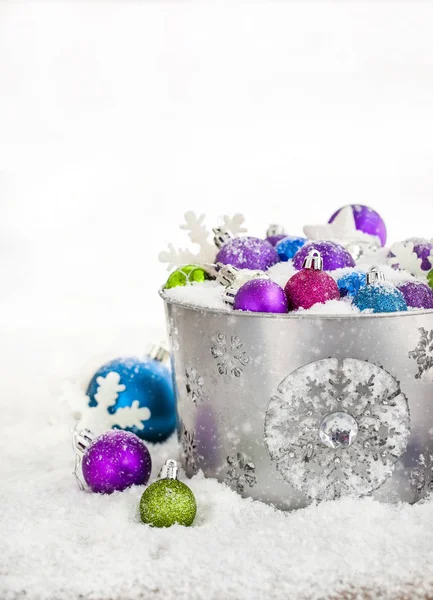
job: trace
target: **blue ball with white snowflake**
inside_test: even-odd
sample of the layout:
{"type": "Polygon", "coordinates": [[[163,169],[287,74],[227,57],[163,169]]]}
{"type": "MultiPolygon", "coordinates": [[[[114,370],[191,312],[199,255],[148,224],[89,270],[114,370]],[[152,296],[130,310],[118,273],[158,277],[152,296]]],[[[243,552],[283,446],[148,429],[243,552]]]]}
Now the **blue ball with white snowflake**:
{"type": "Polygon", "coordinates": [[[279,256],[281,261],[286,262],[291,259],[302,246],[304,246],[307,241],[305,238],[292,236],[287,236],[281,240],[276,244],[275,248],[279,256]]]}
{"type": "Polygon", "coordinates": [[[366,285],[367,278],[365,273],[358,271],[352,271],[344,275],[337,280],[337,284],[340,291],[340,297],[353,297],[357,294],[360,289],[366,285]]]}
{"type": "Polygon", "coordinates": [[[121,429],[132,432],[144,440],[151,442],[160,442],[165,440],[172,434],[176,427],[176,403],[171,374],[170,370],[159,359],[150,357],[143,359],[130,357],[115,359],[101,366],[91,379],[86,393],[89,398],[88,407],[93,421],[106,429],[112,428],[121,429]]]}
{"type": "Polygon", "coordinates": [[[383,282],[376,282],[363,286],[358,292],[354,298],[353,303],[360,311],[368,311],[374,313],[385,313],[407,311],[407,305],[403,295],[396,287],[389,283],[383,282]]]}

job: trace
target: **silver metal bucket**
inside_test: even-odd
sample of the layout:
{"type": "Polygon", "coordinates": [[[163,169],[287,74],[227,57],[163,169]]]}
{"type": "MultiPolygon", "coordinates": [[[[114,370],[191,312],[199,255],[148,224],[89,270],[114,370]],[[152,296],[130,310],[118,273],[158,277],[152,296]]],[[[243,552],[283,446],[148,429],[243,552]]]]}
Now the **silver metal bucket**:
{"type": "Polygon", "coordinates": [[[287,509],[302,507],[313,501],[338,497],[372,495],[379,500],[414,502],[424,497],[433,485],[433,310],[393,314],[348,316],[331,316],[300,314],[277,315],[204,309],[173,302],[161,291],[166,307],[168,328],[172,349],[173,370],[178,403],[179,433],[184,453],[184,468],[189,476],[202,469],[205,475],[225,482],[241,494],[287,509]]]}

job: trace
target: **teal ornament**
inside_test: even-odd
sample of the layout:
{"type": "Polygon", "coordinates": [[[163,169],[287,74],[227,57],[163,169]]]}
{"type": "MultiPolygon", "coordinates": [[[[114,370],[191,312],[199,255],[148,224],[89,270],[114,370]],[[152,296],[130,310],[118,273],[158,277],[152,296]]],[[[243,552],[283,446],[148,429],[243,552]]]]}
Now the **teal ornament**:
{"type": "Polygon", "coordinates": [[[402,292],[390,283],[385,282],[384,274],[376,267],[372,267],[367,274],[367,284],[358,291],[354,298],[353,303],[360,311],[369,311],[373,313],[386,313],[407,311],[407,305],[402,292]]]}
{"type": "Polygon", "coordinates": [[[357,294],[360,289],[366,285],[367,277],[365,273],[358,271],[352,271],[344,275],[337,280],[337,284],[340,291],[340,297],[353,297],[357,294]]]}
{"type": "Polygon", "coordinates": [[[170,354],[161,347],[154,347],[144,359],[135,357],[117,358],[101,366],[91,379],[87,389],[89,411],[95,411],[93,416],[100,420],[105,430],[110,428],[126,430],[149,442],[162,442],[172,434],[176,427],[176,403],[170,369],[163,363],[170,354]]]}
{"type": "Polygon", "coordinates": [[[281,261],[286,262],[291,259],[302,246],[304,246],[307,241],[306,238],[291,236],[287,236],[281,240],[274,246],[279,256],[281,261]]]}

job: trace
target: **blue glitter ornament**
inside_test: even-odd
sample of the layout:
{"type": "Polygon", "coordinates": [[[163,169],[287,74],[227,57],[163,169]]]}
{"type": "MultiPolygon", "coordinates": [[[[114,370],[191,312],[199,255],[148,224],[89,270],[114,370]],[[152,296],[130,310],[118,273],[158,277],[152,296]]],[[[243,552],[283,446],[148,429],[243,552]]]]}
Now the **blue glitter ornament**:
{"type": "Polygon", "coordinates": [[[348,297],[353,297],[357,294],[360,289],[366,285],[367,277],[365,273],[358,271],[355,271],[347,273],[338,279],[337,284],[339,288],[341,297],[350,296],[348,297]]]}
{"type": "Polygon", "coordinates": [[[353,300],[353,304],[361,311],[368,310],[374,313],[387,313],[392,312],[407,311],[407,305],[403,295],[396,287],[391,284],[385,282],[384,274],[377,269],[377,267],[372,267],[367,275],[367,284],[359,290],[353,300]]]}
{"type": "Polygon", "coordinates": [[[280,260],[285,262],[293,258],[296,252],[308,241],[304,238],[292,236],[287,236],[281,240],[276,244],[275,248],[280,258],[280,260]]]}
{"type": "Polygon", "coordinates": [[[134,357],[115,359],[103,365],[93,376],[88,386],[86,393],[90,399],[88,405],[90,410],[97,410],[105,427],[130,431],[146,441],[153,442],[161,442],[168,438],[176,428],[176,405],[171,373],[168,367],[163,364],[163,360],[168,357],[168,352],[157,346],[150,352],[148,357],[141,359],[134,357]]]}

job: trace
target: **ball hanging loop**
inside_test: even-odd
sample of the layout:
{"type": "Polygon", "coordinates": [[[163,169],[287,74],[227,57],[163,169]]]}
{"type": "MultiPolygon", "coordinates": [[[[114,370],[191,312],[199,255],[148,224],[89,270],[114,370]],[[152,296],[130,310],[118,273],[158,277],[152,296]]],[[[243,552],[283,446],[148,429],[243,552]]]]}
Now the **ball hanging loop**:
{"type": "Polygon", "coordinates": [[[372,284],[376,282],[384,282],[386,278],[385,277],[384,273],[376,266],[372,266],[367,273],[367,277],[366,282],[368,284],[372,284]]]}
{"type": "Polygon", "coordinates": [[[309,253],[304,260],[303,264],[303,268],[323,271],[323,260],[321,255],[319,251],[315,249],[311,249],[309,253]]]}

